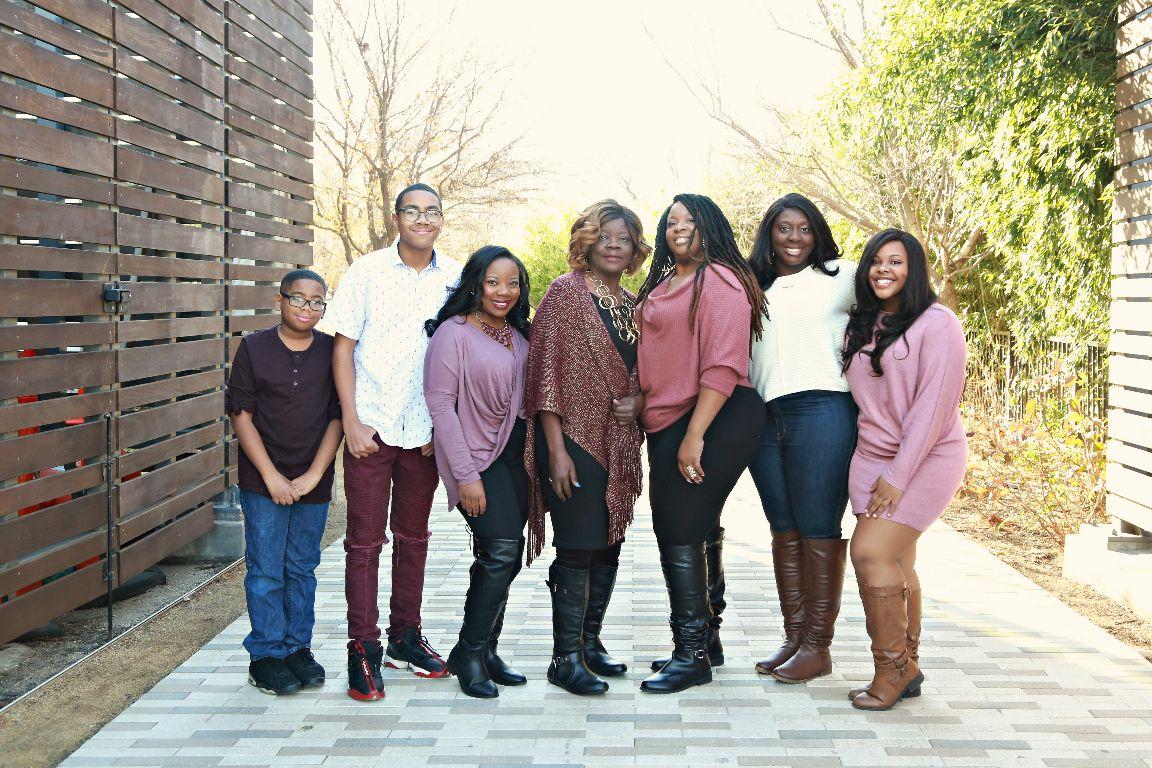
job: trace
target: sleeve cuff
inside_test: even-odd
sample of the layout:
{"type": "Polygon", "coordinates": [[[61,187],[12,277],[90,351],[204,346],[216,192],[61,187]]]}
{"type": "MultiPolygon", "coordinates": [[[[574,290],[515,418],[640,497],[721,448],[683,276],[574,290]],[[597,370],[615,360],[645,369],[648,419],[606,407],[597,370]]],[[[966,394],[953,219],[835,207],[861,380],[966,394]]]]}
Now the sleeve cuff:
{"type": "Polygon", "coordinates": [[[338,321],[327,324],[325,330],[329,332],[334,336],[338,334],[354,341],[358,341],[362,334],[363,326],[354,326],[351,324],[345,324],[338,321]]]}
{"type": "Polygon", "coordinates": [[[480,474],[474,471],[462,478],[457,478],[457,484],[458,486],[479,481],[481,480],[480,474]]]}
{"type": "Polygon", "coordinates": [[[703,372],[700,377],[700,386],[715,390],[729,398],[742,377],[734,369],[726,367],[714,367],[703,372]]]}
{"type": "Polygon", "coordinates": [[[229,414],[236,414],[242,411],[246,411],[255,414],[255,402],[253,398],[236,396],[229,394],[225,398],[225,411],[229,414]]]}
{"type": "Polygon", "coordinates": [[[893,475],[892,471],[890,469],[882,473],[881,477],[890,485],[898,490],[902,493],[907,489],[907,483],[903,481],[898,481],[893,475]]]}

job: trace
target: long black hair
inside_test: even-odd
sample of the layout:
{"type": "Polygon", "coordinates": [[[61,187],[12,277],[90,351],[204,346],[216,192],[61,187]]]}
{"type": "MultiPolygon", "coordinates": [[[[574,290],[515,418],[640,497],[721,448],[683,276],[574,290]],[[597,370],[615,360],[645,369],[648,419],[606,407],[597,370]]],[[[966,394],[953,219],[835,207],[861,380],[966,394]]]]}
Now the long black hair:
{"type": "Polygon", "coordinates": [[[786,209],[793,209],[804,215],[811,225],[814,238],[814,247],[808,263],[825,275],[833,276],[839,273],[839,267],[829,268],[828,262],[841,258],[841,252],[823,215],[813,202],[799,193],[789,193],[779,198],[769,206],[757,228],[749,262],[761,288],[767,291],[779,275],[772,245],[772,228],[777,217],[786,209]]]}
{"type": "Polygon", "coordinates": [[[855,305],[850,312],[846,333],[846,343],[842,356],[842,370],[846,372],[857,353],[874,340],[876,346],[870,351],[864,350],[863,354],[870,356],[873,375],[883,376],[881,360],[884,351],[903,336],[908,329],[938,298],[931,285],[927,257],[920,242],[911,234],[892,227],[873,235],[866,244],[855,275],[855,305]],[[881,302],[874,292],[869,276],[873,260],[884,245],[895,240],[902,243],[907,253],[907,278],[899,296],[900,310],[884,317],[876,330],[876,322],[881,309],[881,302]]]}
{"type": "Polygon", "coordinates": [[[643,302],[674,267],[675,260],[667,241],[667,222],[672,205],[679,201],[694,219],[696,231],[700,236],[703,258],[693,277],[693,293],[690,308],[689,322],[694,330],[701,288],[705,273],[703,267],[709,264],[721,264],[732,270],[743,286],[752,309],[752,333],[757,340],[762,334],[762,317],[766,310],[764,295],[751,269],[739,250],[731,225],[717,204],[709,196],[686,193],[676,195],[660,218],[655,235],[655,248],[649,272],[638,294],[638,302],[643,302]]]}
{"type": "Polygon", "coordinates": [[[519,272],[520,290],[519,298],[506,317],[509,324],[527,338],[530,330],[529,314],[530,310],[529,296],[530,288],[528,275],[522,262],[503,246],[487,245],[474,252],[463,267],[459,283],[449,296],[435,318],[427,320],[424,326],[430,338],[439,326],[449,318],[468,315],[480,308],[484,289],[484,279],[491,264],[499,259],[509,259],[515,264],[519,272]]]}

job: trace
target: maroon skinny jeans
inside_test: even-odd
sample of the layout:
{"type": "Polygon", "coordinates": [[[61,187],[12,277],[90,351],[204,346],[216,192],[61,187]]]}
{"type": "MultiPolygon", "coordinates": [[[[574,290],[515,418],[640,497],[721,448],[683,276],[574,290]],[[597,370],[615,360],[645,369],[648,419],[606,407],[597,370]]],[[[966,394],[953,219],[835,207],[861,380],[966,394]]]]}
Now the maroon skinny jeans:
{"type": "Polygon", "coordinates": [[[345,447],[343,455],[344,483],[347,502],[346,565],[345,588],[348,611],[349,639],[362,640],[380,640],[378,592],[380,554],[390,528],[393,536],[390,608],[388,638],[397,638],[406,628],[419,627],[429,536],[428,523],[434,494],[439,480],[434,457],[423,457],[419,448],[405,449],[383,444],[378,435],[373,437],[380,450],[359,460],[352,456],[345,447]],[[389,502],[391,498],[391,518],[389,522],[389,502]]]}

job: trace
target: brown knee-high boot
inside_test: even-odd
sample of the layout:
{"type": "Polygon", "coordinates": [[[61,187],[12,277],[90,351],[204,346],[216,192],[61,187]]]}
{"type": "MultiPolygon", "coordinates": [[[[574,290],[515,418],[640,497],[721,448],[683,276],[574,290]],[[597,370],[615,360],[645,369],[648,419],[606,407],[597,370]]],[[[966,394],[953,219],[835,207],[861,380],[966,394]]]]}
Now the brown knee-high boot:
{"type": "Polygon", "coordinates": [[[909,623],[908,610],[906,601],[908,590],[902,586],[884,587],[873,587],[861,584],[859,588],[865,612],[867,630],[870,637],[874,664],[874,677],[867,690],[853,699],[852,704],[855,708],[869,710],[888,710],[903,698],[919,696],[924,677],[919,670],[918,662],[910,656],[908,639],[909,623]]]}
{"type": "Polygon", "coordinates": [[[794,655],[771,672],[773,677],[784,683],[801,683],[832,673],[832,663],[829,650],[834,634],[834,626],[840,610],[848,542],[843,539],[806,539],[802,540],[805,584],[805,629],[798,649],[794,655]]]}
{"type": "Polygon", "coordinates": [[[756,663],[756,671],[761,674],[769,674],[792,657],[798,649],[805,629],[805,577],[802,540],[798,530],[772,535],[772,550],[773,566],[784,630],[784,639],[779,648],[766,658],[756,663]]]}
{"type": "MultiPolygon", "coordinates": [[[[908,590],[907,599],[908,625],[907,638],[909,655],[912,660],[918,663],[919,659],[918,650],[921,632],[922,614],[922,593],[919,588],[914,590],[908,590]]],[[[848,692],[848,699],[853,700],[860,694],[868,691],[867,687],[853,688],[848,692]]],[[[920,694],[909,694],[904,697],[913,697],[920,694]]]]}

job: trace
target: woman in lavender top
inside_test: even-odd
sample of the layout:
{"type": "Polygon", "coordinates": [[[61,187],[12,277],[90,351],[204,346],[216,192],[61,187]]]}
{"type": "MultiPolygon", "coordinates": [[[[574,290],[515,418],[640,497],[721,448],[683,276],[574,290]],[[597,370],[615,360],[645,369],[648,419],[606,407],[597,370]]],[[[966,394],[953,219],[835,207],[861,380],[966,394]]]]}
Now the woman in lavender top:
{"type": "Polygon", "coordinates": [[[921,533],[940,516],[961,485],[967,461],[967,443],[958,408],[965,381],[966,345],[963,330],[955,314],[936,300],[923,247],[913,235],[891,228],[874,235],[866,245],[855,279],[856,305],[850,315],[843,358],[846,377],[859,408],[858,439],[849,474],[849,497],[858,521],[851,543],[851,558],[856,573],[872,649],[875,673],[869,686],[849,692],[854,707],[870,710],[888,710],[902,698],[918,696],[924,677],[918,666],[922,591],[915,570],[916,544],[921,533]]]}
{"type": "Polygon", "coordinates": [[[510,585],[521,568],[530,496],[528,479],[523,463],[526,430],[523,409],[525,372],[528,354],[529,282],[523,264],[504,247],[486,246],[472,255],[462,270],[460,282],[434,320],[425,325],[431,338],[425,359],[424,382],[425,396],[432,419],[436,462],[451,505],[460,509],[474,537],[474,557],[459,640],[446,662],[465,694],[483,699],[499,696],[496,684],[519,685],[526,682],[525,677],[505,664],[496,651],[510,585]]]}

